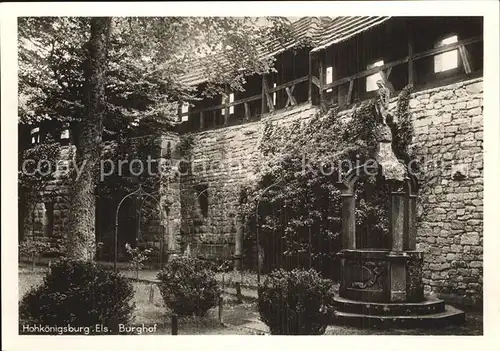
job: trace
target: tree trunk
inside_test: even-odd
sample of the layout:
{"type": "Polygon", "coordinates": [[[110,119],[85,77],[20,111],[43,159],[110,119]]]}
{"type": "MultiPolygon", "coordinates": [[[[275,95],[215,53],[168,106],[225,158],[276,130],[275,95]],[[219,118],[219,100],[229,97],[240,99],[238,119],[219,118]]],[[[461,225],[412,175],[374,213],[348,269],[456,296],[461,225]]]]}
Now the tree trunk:
{"type": "Polygon", "coordinates": [[[105,77],[107,62],[107,50],[109,34],[111,26],[111,17],[102,18],[94,17],[91,20],[91,33],[89,45],[89,65],[86,77],[86,91],[87,95],[86,108],[86,113],[83,117],[76,147],[76,160],[79,172],[76,173],[71,191],[71,207],[67,237],[68,239],[67,252],[68,258],[90,261],[94,259],[96,252],[95,223],[95,195],[97,168],[100,160],[103,126],[103,107],[105,99],[105,77]]]}

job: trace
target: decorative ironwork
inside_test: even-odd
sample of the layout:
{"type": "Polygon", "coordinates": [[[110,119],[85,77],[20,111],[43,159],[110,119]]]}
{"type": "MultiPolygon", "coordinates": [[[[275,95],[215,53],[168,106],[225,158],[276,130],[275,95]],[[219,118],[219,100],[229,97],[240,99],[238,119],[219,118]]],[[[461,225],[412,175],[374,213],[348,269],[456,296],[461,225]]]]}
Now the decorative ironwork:
{"type": "MultiPolygon", "coordinates": [[[[160,250],[159,259],[160,267],[162,267],[163,263],[164,240],[165,232],[163,213],[160,200],[152,195],[155,193],[150,193],[146,191],[142,188],[142,184],[140,184],[138,188],[134,191],[124,196],[119,203],[116,210],[115,215],[115,224],[114,247],[114,270],[117,271],[118,249],[118,239],[119,217],[119,212],[124,201],[129,198],[133,196],[139,197],[142,199],[140,208],[142,209],[142,205],[144,204],[145,200],[144,198],[148,198],[154,200],[158,205],[160,216],[160,222],[163,229],[160,238],[160,250]]],[[[140,235],[140,224],[138,228],[140,235]]]]}

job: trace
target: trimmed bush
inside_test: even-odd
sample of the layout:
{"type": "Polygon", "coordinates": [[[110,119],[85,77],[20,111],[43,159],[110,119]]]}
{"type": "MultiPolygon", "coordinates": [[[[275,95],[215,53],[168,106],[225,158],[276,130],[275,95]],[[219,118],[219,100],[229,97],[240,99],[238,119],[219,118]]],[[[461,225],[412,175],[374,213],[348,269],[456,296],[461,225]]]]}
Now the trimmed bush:
{"type": "Polygon", "coordinates": [[[43,283],[32,288],[21,300],[19,309],[20,323],[20,333],[26,333],[21,326],[29,324],[54,327],[50,334],[89,334],[118,333],[118,324],[127,324],[132,321],[135,304],[132,300],[134,296],[134,289],[130,282],[124,277],[96,263],[79,261],[63,260],[52,265],[50,271],[44,278],[43,283]]]}
{"type": "Polygon", "coordinates": [[[280,269],[270,273],[258,289],[258,307],[262,322],[267,323],[272,335],[320,335],[324,333],[333,310],[331,306],[333,296],[332,283],[329,279],[324,279],[314,270],[295,269],[291,271],[280,269]]]}
{"type": "Polygon", "coordinates": [[[163,270],[159,272],[157,277],[161,282],[159,286],[160,291],[166,306],[179,315],[185,316],[189,315],[204,316],[212,308],[216,306],[221,295],[221,290],[218,284],[215,276],[215,272],[209,269],[206,262],[196,258],[183,256],[179,256],[171,259],[165,266],[163,270]]]}

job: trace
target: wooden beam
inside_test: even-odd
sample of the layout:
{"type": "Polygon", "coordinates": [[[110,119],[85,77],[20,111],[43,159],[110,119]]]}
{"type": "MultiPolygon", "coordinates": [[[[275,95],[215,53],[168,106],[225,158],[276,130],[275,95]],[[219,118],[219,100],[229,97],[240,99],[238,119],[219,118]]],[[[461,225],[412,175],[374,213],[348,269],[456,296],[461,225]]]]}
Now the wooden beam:
{"type": "Polygon", "coordinates": [[[386,78],[389,79],[390,76],[392,71],[392,67],[389,67],[385,72],[385,74],[384,72],[386,78]]]}
{"type": "Polygon", "coordinates": [[[244,102],[245,115],[245,119],[248,120],[249,120],[251,116],[249,106],[247,102],[244,102]]]}
{"type": "Polygon", "coordinates": [[[267,102],[267,105],[270,112],[274,112],[274,106],[272,98],[269,92],[269,89],[267,84],[267,80],[265,76],[263,76],[263,90],[266,102],[267,102]]]}
{"type": "Polygon", "coordinates": [[[312,101],[312,61],[312,55],[313,54],[309,53],[308,58],[309,65],[308,80],[308,102],[311,103],[312,101]]]}
{"type": "Polygon", "coordinates": [[[408,29],[408,84],[414,84],[414,72],[413,53],[413,40],[411,28],[410,26],[408,29]]]}
{"type": "Polygon", "coordinates": [[[320,88],[320,83],[318,78],[314,76],[313,75],[311,80],[314,85],[319,88],[320,88]]]}
{"type": "MultiPolygon", "coordinates": [[[[384,71],[380,71],[382,72],[379,72],[380,76],[384,82],[384,83],[390,91],[390,92],[394,92],[395,90],[391,82],[389,81],[387,73],[384,72],[384,71]]],[[[389,73],[390,75],[390,70],[389,73]]]]}
{"type": "Polygon", "coordinates": [[[358,73],[348,77],[342,78],[331,83],[323,86],[323,89],[329,89],[349,82],[356,79],[365,77],[386,70],[390,67],[396,66],[403,63],[407,62],[407,58],[399,60],[386,64],[382,66],[375,67],[358,73]]]}
{"type": "MultiPolygon", "coordinates": [[[[182,114],[182,116],[196,114],[200,112],[205,112],[219,110],[221,109],[226,105],[222,104],[218,104],[220,105],[209,106],[211,107],[202,108],[186,113],[182,114]]],[[[260,94],[256,95],[242,99],[227,104],[228,107],[242,104],[246,102],[256,101],[262,99],[262,95],[260,94]]]]}
{"type": "Polygon", "coordinates": [[[459,41],[458,42],[443,46],[436,48],[417,54],[416,53],[413,57],[414,60],[421,59],[427,57],[432,56],[459,48],[462,44],[464,46],[482,41],[484,37],[480,36],[479,37],[475,37],[459,41]]]}
{"type": "Polygon", "coordinates": [[[324,62],[324,52],[317,56],[319,56],[319,81],[320,85],[319,89],[320,95],[320,107],[321,105],[322,107],[325,102],[324,95],[325,85],[325,81],[324,62]]]}
{"type": "Polygon", "coordinates": [[[200,113],[200,129],[204,129],[205,127],[205,122],[204,113],[202,110],[200,113]]]}
{"type": "Polygon", "coordinates": [[[472,71],[469,59],[467,50],[464,45],[460,45],[458,49],[459,49],[459,51],[464,69],[466,74],[469,75],[472,71]]]}
{"type": "MultiPolygon", "coordinates": [[[[351,76],[340,79],[333,82],[329,84],[323,85],[324,90],[332,88],[346,83],[353,79],[356,79],[368,76],[386,70],[390,67],[398,66],[399,65],[408,62],[409,57],[405,57],[405,58],[388,63],[384,65],[372,68],[358,73],[351,76]]],[[[427,57],[436,55],[440,53],[447,52],[456,49],[458,49],[461,45],[465,46],[474,43],[482,41],[482,36],[476,37],[457,42],[452,44],[436,48],[417,54],[413,55],[413,61],[427,57]]]]}
{"type": "MultiPolygon", "coordinates": [[[[179,102],[177,111],[178,117],[178,122],[182,122],[182,117],[184,114],[183,115],[182,112],[182,104],[180,103],[179,102]]],[[[186,116],[188,113],[185,114],[186,116]]]]}
{"type": "Polygon", "coordinates": [[[225,94],[224,109],[225,113],[224,114],[224,124],[226,127],[229,123],[230,116],[229,111],[229,105],[228,107],[230,93],[231,93],[229,88],[226,84],[225,89],[225,94]]]}
{"type": "Polygon", "coordinates": [[[266,74],[262,75],[262,79],[261,96],[261,115],[265,113],[266,113],[266,99],[267,101],[266,92],[266,79],[265,81],[266,74]]]}
{"type": "MultiPolygon", "coordinates": [[[[219,110],[225,107],[227,105],[223,104],[218,104],[220,105],[215,105],[208,107],[198,109],[191,111],[192,112],[182,114],[183,116],[186,115],[196,114],[202,112],[206,112],[210,111],[219,110]]],[[[227,104],[228,107],[243,104],[244,102],[248,102],[260,100],[262,98],[261,94],[257,95],[256,95],[239,100],[227,104]]]]}
{"type": "Polygon", "coordinates": [[[268,88],[268,92],[271,93],[284,89],[287,87],[290,87],[303,82],[307,81],[308,77],[307,76],[303,76],[305,77],[298,78],[288,82],[272,88],[268,88]]]}
{"type": "Polygon", "coordinates": [[[294,92],[295,85],[290,87],[286,87],[285,89],[286,93],[287,93],[288,97],[285,107],[288,107],[289,105],[293,106],[297,105],[297,102],[293,95],[293,90],[294,92]]]}
{"type": "Polygon", "coordinates": [[[349,85],[346,101],[346,105],[350,105],[352,99],[352,95],[354,83],[354,80],[350,80],[349,85]]]}

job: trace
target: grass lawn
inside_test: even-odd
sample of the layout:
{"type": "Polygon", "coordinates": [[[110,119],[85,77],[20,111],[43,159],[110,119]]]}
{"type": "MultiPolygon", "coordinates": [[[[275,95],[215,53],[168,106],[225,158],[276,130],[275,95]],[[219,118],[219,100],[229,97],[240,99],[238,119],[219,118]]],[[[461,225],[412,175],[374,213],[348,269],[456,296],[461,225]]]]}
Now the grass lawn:
{"type": "MultiPolygon", "coordinates": [[[[261,334],[253,330],[243,327],[236,327],[243,325],[245,321],[258,319],[257,304],[253,303],[238,305],[225,300],[223,316],[223,321],[229,324],[223,325],[218,321],[218,308],[211,309],[207,316],[202,318],[190,317],[179,318],[178,325],[178,333],[191,335],[198,334],[210,335],[233,334],[261,334]]],[[[159,289],[155,285],[142,281],[134,281],[136,310],[134,325],[141,325],[150,326],[157,324],[156,334],[167,335],[171,333],[171,322],[170,315],[162,300],[159,289]],[[151,286],[154,290],[153,301],[149,301],[151,286]]],[[[325,335],[483,335],[482,313],[475,311],[466,311],[466,323],[460,326],[450,326],[445,328],[432,330],[418,329],[392,329],[388,330],[374,329],[365,329],[333,325],[327,327],[325,335]]],[[[33,270],[30,266],[19,266],[19,300],[33,286],[41,282],[46,271],[46,267],[37,267],[33,270]]],[[[230,286],[235,282],[241,282],[242,286],[256,286],[256,274],[224,273],[224,280],[225,286],[230,286]]],[[[140,278],[145,279],[155,279],[157,271],[141,271],[140,278]]],[[[124,275],[132,277],[136,275],[132,272],[123,271],[124,275]]],[[[218,276],[218,280],[222,282],[222,275],[218,276]]]]}
{"type": "MultiPolygon", "coordinates": [[[[165,307],[158,288],[154,286],[153,302],[149,301],[151,285],[143,282],[132,282],[135,289],[135,295],[136,311],[134,325],[140,326],[143,324],[149,327],[157,323],[156,334],[167,335],[171,334],[171,319],[166,307],[165,307]]],[[[178,319],[178,335],[185,334],[189,335],[202,334],[207,335],[240,334],[253,334],[251,331],[221,324],[218,319],[218,310],[215,308],[209,311],[207,317],[183,317],[178,319]]],[[[42,282],[43,277],[47,270],[45,267],[37,267],[33,270],[29,267],[23,267],[19,266],[19,300],[32,287],[42,282]]]]}

